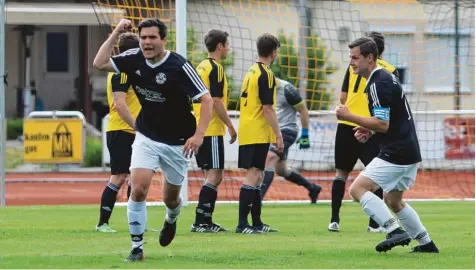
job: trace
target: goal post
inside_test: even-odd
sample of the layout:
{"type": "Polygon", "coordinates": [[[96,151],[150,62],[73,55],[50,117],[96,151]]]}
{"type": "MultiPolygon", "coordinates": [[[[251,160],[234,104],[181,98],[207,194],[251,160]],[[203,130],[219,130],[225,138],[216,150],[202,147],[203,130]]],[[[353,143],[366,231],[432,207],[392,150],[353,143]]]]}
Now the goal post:
{"type": "MultiPolygon", "coordinates": [[[[299,88],[311,113],[310,133],[311,149],[304,151],[293,145],[288,160],[289,166],[300,171],[307,178],[324,188],[319,199],[330,200],[331,181],[335,175],[334,160],[334,137],[337,121],[332,110],[338,104],[342,81],[348,65],[348,43],[370,31],[380,31],[385,37],[385,48],[382,58],[398,69],[402,85],[414,115],[423,158],[423,162],[419,166],[416,187],[407,196],[416,199],[474,198],[474,86],[475,82],[474,27],[474,0],[457,0],[457,17],[453,1],[407,0],[349,0],[345,1],[247,0],[143,0],[139,1],[117,0],[100,0],[95,2],[95,9],[122,10],[122,15],[116,12],[105,17],[105,12],[98,13],[98,19],[105,29],[111,30],[122,16],[133,20],[134,32],[139,21],[147,17],[159,17],[169,28],[167,49],[174,50],[183,55],[196,67],[207,55],[203,40],[204,34],[211,28],[218,28],[230,33],[231,54],[222,63],[226,71],[229,101],[227,108],[236,128],[239,117],[239,98],[242,81],[248,69],[256,59],[256,38],[266,32],[278,37],[281,43],[277,59],[271,68],[277,77],[287,80],[299,88]]],[[[244,172],[237,168],[237,144],[227,145],[228,134],[225,140],[225,179],[218,189],[218,202],[236,202],[244,172]]],[[[267,195],[266,200],[285,202],[308,201],[307,191],[277,176],[267,195]]],[[[205,176],[192,157],[182,196],[190,202],[196,201],[205,176]]],[[[162,177],[157,174],[152,185],[149,200],[159,203],[162,199],[161,191],[162,177]]],[[[351,174],[352,180],[364,166],[359,163],[351,174]]]]}

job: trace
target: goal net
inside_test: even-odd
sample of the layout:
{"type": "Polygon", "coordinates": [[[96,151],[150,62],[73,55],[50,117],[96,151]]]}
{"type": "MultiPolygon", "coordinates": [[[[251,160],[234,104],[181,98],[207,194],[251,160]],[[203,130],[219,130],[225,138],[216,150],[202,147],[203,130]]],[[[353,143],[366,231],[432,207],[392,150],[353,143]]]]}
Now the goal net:
{"type": "MultiPolygon", "coordinates": [[[[156,1],[148,0],[134,1],[120,0],[114,1],[102,0],[93,3],[95,9],[106,36],[122,17],[133,21],[134,30],[140,20],[147,17],[158,17],[169,26],[167,49],[176,50],[175,30],[179,27],[187,28],[187,57],[196,67],[207,55],[202,36],[211,28],[218,28],[229,32],[232,53],[223,63],[226,70],[229,88],[228,111],[236,128],[239,120],[239,98],[242,81],[248,69],[257,58],[255,42],[258,36],[268,31],[278,37],[281,43],[279,55],[272,68],[277,77],[288,81],[299,88],[311,112],[310,129],[311,149],[304,151],[293,145],[288,156],[288,165],[313,182],[323,187],[319,200],[329,200],[332,181],[335,174],[334,161],[335,134],[338,123],[332,110],[339,101],[340,90],[348,62],[348,43],[370,31],[378,31],[384,34],[386,43],[383,58],[397,68],[410,105],[414,113],[423,159],[419,167],[416,185],[406,196],[415,199],[451,199],[474,198],[474,66],[474,2],[467,0],[450,1],[383,0],[316,1],[242,0],[187,0],[186,25],[176,25],[175,1],[156,1]],[[109,9],[122,9],[122,16],[116,12],[107,14],[109,9]]],[[[238,143],[229,145],[225,136],[225,178],[219,188],[218,201],[237,201],[244,172],[237,168],[238,152],[238,143]]],[[[267,201],[309,201],[308,191],[277,176],[266,196],[267,201]]],[[[196,201],[205,177],[193,158],[190,162],[187,184],[188,201],[196,201]]],[[[149,194],[149,200],[160,202],[162,198],[162,176],[157,174],[149,194]]],[[[359,162],[351,174],[350,182],[364,166],[359,162]]]]}

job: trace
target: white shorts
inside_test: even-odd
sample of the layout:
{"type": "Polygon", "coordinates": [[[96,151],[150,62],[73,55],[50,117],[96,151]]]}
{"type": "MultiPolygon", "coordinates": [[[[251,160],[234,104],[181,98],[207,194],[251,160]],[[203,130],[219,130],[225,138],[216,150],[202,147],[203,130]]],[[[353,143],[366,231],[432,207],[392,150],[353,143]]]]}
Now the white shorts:
{"type": "Polygon", "coordinates": [[[179,145],[169,145],[154,141],[140,133],[136,132],[134,143],[132,145],[132,153],[130,170],[137,168],[144,168],[156,171],[160,168],[166,178],[168,183],[175,185],[181,185],[188,172],[188,160],[183,153],[183,146],[179,145]]]}
{"type": "Polygon", "coordinates": [[[379,158],[374,158],[366,167],[360,174],[370,179],[377,184],[382,188],[384,192],[389,192],[393,190],[403,191],[407,190],[414,185],[417,173],[417,164],[405,165],[399,165],[388,162],[379,158]]]}

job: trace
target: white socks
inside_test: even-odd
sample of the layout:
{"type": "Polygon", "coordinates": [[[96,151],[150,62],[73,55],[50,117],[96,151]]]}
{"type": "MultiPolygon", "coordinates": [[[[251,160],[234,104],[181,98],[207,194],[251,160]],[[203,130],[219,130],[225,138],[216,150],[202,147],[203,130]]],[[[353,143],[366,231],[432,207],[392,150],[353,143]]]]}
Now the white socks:
{"type": "Polygon", "coordinates": [[[180,197],[180,202],[178,206],[176,208],[172,209],[166,207],[166,215],[165,220],[170,224],[174,223],[177,219],[179,215],[183,204],[183,201],[180,197]]]}
{"type": "Polygon", "coordinates": [[[391,213],[386,204],[381,199],[371,192],[367,191],[360,199],[360,204],[366,214],[377,222],[379,225],[387,230],[387,232],[391,232],[396,229],[400,227],[397,221],[391,213]]]}
{"type": "Polygon", "coordinates": [[[145,201],[141,202],[136,202],[129,199],[127,206],[127,214],[128,218],[129,230],[131,235],[132,243],[132,247],[133,249],[138,247],[142,248],[143,243],[142,236],[145,230],[147,219],[147,210],[145,201]]]}
{"type": "Polygon", "coordinates": [[[413,239],[418,241],[419,245],[424,245],[432,242],[426,229],[421,222],[418,215],[412,207],[408,203],[400,212],[396,214],[403,226],[413,239]]]}

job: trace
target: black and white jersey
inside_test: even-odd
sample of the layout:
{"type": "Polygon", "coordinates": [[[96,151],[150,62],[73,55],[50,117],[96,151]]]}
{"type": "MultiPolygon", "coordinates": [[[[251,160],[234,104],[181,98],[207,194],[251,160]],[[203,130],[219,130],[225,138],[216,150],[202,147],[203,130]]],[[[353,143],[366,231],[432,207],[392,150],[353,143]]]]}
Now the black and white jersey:
{"type": "Polygon", "coordinates": [[[402,165],[414,164],[421,161],[421,154],[412,113],[398,79],[394,75],[382,68],[377,68],[371,74],[366,86],[369,108],[372,116],[382,120],[389,121],[389,128],[386,134],[382,137],[381,146],[381,150],[378,157],[393,164],[402,165]]]}
{"type": "Polygon", "coordinates": [[[116,71],[126,73],[134,89],[142,107],[141,111],[136,120],[136,130],[152,140],[171,145],[183,145],[187,139],[194,134],[196,127],[196,123],[195,118],[192,113],[191,99],[197,99],[208,92],[206,87],[193,67],[185,58],[174,52],[166,51],[165,57],[159,62],[152,64],[145,59],[139,47],[135,49],[131,49],[111,58],[111,62],[116,71]]]}

